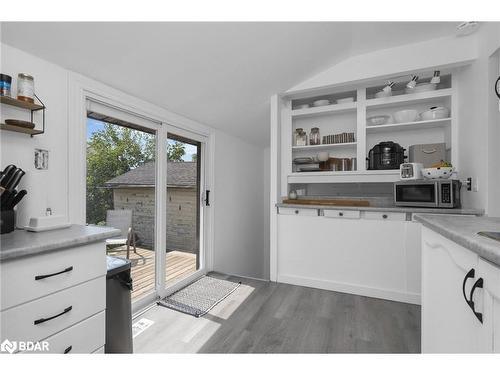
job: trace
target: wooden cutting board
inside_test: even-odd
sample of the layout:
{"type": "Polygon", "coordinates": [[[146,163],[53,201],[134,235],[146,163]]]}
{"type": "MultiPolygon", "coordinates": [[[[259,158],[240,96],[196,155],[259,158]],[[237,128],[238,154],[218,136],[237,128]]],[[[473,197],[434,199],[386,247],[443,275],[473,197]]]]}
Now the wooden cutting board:
{"type": "Polygon", "coordinates": [[[314,205],[337,206],[348,206],[365,207],[370,206],[370,202],[366,200],[360,200],[338,199],[293,199],[295,200],[289,199],[284,199],[283,202],[284,204],[305,205],[314,205]]]}

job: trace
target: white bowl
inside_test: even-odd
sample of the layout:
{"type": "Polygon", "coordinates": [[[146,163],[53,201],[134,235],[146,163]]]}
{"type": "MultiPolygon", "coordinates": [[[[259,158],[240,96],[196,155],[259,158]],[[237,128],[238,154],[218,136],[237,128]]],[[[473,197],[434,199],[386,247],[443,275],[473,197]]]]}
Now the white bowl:
{"type": "Polygon", "coordinates": [[[428,179],[446,179],[450,178],[455,168],[451,167],[438,167],[436,168],[426,168],[422,169],[422,173],[425,178],[428,179]]]}
{"type": "Polygon", "coordinates": [[[375,94],[375,98],[383,98],[392,96],[392,91],[387,92],[383,91],[380,91],[375,94]]]}
{"type": "Polygon", "coordinates": [[[300,104],[302,105],[298,105],[292,109],[295,109],[293,110],[301,109],[305,109],[310,107],[309,104],[300,104]]]}
{"type": "Polygon", "coordinates": [[[444,107],[432,107],[432,108],[426,111],[421,113],[420,116],[423,121],[448,118],[450,112],[448,108],[444,107]]]}
{"type": "Polygon", "coordinates": [[[406,88],[405,91],[407,94],[425,92],[432,91],[436,90],[437,86],[437,84],[433,83],[419,83],[421,84],[417,84],[415,88],[411,89],[410,88],[406,88]]]}
{"type": "Polygon", "coordinates": [[[323,100],[317,100],[312,103],[313,107],[316,107],[328,105],[330,104],[330,101],[326,99],[321,99],[323,100]]]}
{"type": "Polygon", "coordinates": [[[375,115],[377,116],[372,116],[367,118],[367,125],[370,126],[377,126],[387,124],[391,116],[387,115],[375,115]]]}
{"type": "Polygon", "coordinates": [[[417,110],[412,109],[408,109],[406,110],[402,110],[394,113],[393,116],[395,123],[405,123],[414,122],[418,120],[419,116],[419,114],[417,110]]]}
{"type": "Polygon", "coordinates": [[[341,104],[354,102],[354,97],[347,97],[345,98],[337,99],[337,104],[341,104]]]}

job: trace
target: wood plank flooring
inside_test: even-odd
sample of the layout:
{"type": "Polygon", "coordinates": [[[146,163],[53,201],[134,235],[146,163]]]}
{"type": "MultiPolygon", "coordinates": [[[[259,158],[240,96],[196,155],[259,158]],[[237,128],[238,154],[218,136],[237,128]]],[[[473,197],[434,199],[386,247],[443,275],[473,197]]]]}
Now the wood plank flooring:
{"type": "Polygon", "coordinates": [[[195,318],[157,305],[135,319],[145,318],[155,321],[153,325],[134,339],[134,352],[141,353],[344,353],[420,353],[420,306],[285,284],[210,274],[234,281],[242,281],[242,285],[231,295],[202,318],[195,318]]]}
{"type": "MultiPolygon", "coordinates": [[[[153,291],[155,280],[155,262],[154,251],[141,248],[137,248],[137,254],[130,250],[130,259],[132,262],[131,276],[133,280],[132,302],[153,291]]],[[[178,251],[171,251],[166,254],[166,285],[171,285],[196,271],[196,254],[186,253],[178,251]]],[[[109,250],[107,254],[122,257],[126,257],[126,247],[122,247],[109,250]]]]}

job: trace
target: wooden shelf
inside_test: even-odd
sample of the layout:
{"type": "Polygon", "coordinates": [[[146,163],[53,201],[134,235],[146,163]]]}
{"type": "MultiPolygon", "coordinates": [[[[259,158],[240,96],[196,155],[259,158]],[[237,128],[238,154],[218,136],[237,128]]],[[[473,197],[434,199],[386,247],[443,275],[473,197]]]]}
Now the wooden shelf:
{"type": "Polygon", "coordinates": [[[42,134],[44,130],[33,129],[17,126],[1,123],[0,125],[0,129],[15,132],[27,134],[31,135],[35,135],[42,134]]]}
{"type": "Polygon", "coordinates": [[[0,96],[0,103],[1,103],[16,107],[31,110],[39,110],[44,109],[44,106],[39,104],[23,101],[13,98],[5,96],[0,96]]]}
{"type": "Polygon", "coordinates": [[[357,107],[357,102],[348,102],[350,103],[337,104],[333,104],[324,106],[301,109],[291,110],[292,118],[309,117],[317,116],[322,115],[333,113],[339,113],[344,112],[355,111],[357,107]]]}
{"type": "Polygon", "coordinates": [[[441,119],[422,121],[403,123],[390,124],[371,126],[366,126],[367,133],[386,132],[392,131],[409,130],[414,130],[434,128],[445,127],[451,125],[451,118],[444,118],[446,119],[441,119]]]}
{"type": "Polygon", "coordinates": [[[446,97],[451,97],[452,93],[452,89],[440,89],[442,90],[429,91],[411,94],[406,94],[381,98],[370,99],[366,100],[366,105],[367,109],[377,107],[388,107],[397,105],[402,104],[413,104],[424,101],[428,101],[430,99],[446,97]]]}
{"type": "Polygon", "coordinates": [[[346,143],[340,143],[328,144],[301,146],[292,146],[292,150],[295,151],[317,150],[328,149],[336,148],[341,147],[355,147],[357,143],[358,142],[350,142],[346,143]]]}

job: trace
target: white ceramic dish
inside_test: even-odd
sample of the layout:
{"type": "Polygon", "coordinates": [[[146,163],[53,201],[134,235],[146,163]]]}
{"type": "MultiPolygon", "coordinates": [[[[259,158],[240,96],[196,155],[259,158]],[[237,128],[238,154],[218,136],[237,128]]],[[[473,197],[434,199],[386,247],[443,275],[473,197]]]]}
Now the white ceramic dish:
{"type": "Polygon", "coordinates": [[[298,106],[294,107],[294,110],[303,109],[309,108],[310,107],[309,104],[302,104],[300,105],[296,105],[298,106]]]}
{"type": "Polygon", "coordinates": [[[367,125],[370,126],[378,126],[387,124],[391,117],[392,116],[386,115],[379,115],[375,116],[372,116],[367,118],[367,125]]]}
{"type": "Polygon", "coordinates": [[[422,169],[422,173],[425,178],[428,179],[449,179],[454,171],[454,167],[438,167],[436,168],[426,168],[422,169]]]}
{"type": "Polygon", "coordinates": [[[320,162],[324,162],[328,160],[329,158],[329,153],[325,151],[324,151],[317,153],[317,158],[320,162]]]}
{"type": "Polygon", "coordinates": [[[395,123],[405,123],[418,121],[419,117],[419,114],[417,110],[412,109],[408,109],[406,110],[402,110],[394,113],[393,116],[395,123]]]}
{"type": "Polygon", "coordinates": [[[337,104],[341,104],[354,102],[354,97],[347,97],[345,98],[337,99],[337,104]]]}
{"type": "Polygon", "coordinates": [[[392,91],[387,92],[383,91],[380,91],[375,94],[375,98],[383,98],[392,96],[392,91]]]}
{"type": "Polygon", "coordinates": [[[432,91],[436,90],[437,86],[437,84],[433,83],[419,83],[421,84],[417,84],[415,88],[411,89],[410,88],[406,88],[405,91],[407,94],[425,92],[432,91]]]}
{"type": "Polygon", "coordinates": [[[433,120],[440,119],[448,118],[450,112],[448,108],[444,107],[431,107],[430,109],[421,113],[420,116],[423,121],[433,120]]]}
{"type": "Polygon", "coordinates": [[[326,99],[321,99],[323,100],[317,100],[312,103],[313,107],[325,106],[330,104],[330,101],[326,99]]]}

